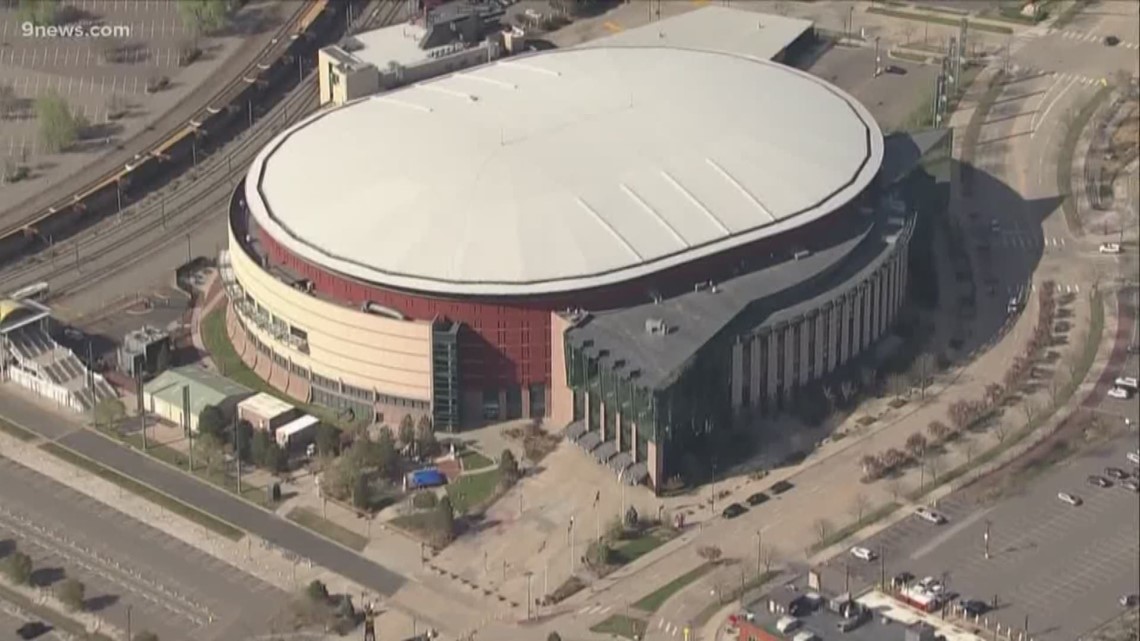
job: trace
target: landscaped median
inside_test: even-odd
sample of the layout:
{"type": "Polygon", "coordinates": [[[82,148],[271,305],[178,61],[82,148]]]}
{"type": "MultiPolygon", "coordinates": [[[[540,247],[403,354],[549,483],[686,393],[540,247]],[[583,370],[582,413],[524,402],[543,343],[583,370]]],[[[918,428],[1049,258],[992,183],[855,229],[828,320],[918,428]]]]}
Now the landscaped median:
{"type": "Polygon", "coordinates": [[[55,442],[47,442],[38,446],[44,451],[68,463],[116,485],[233,541],[240,540],[244,535],[244,531],[209,514],[182,502],[152,487],[123,474],[55,442]]]}
{"type": "Polygon", "coordinates": [[[8,422],[0,417],[0,431],[21,441],[25,442],[29,442],[38,438],[37,434],[18,425],[8,422]]]}
{"type": "Polygon", "coordinates": [[[288,512],[287,518],[292,521],[327,538],[359,552],[363,550],[369,542],[366,537],[323,517],[306,507],[295,507],[288,512]]]}
{"type": "Polygon", "coordinates": [[[57,610],[33,601],[17,590],[0,583],[0,600],[7,601],[20,609],[49,624],[54,628],[65,633],[69,636],[87,641],[113,641],[112,637],[96,632],[88,632],[82,623],[57,610]]]}
{"type": "MultiPolygon", "coordinates": [[[[932,15],[879,7],[872,7],[865,10],[870,14],[912,20],[953,27],[959,27],[961,23],[961,18],[953,18],[937,15],[932,15]]],[[[968,21],[969,29],[1009,35],[1013,33],[1013,29],[1007,26],[991,24],[977,21],[968,21]]]]}
{"type": "Polygon", "coordinates": [[[1075,234],[1083,234],[1083,226],[1080,219],[1076,196],[1073,192],[1073,160],[1080,137],[1095,113],[1115,89],[1111,84],[1102,87],[1076,114],[1068,124],[1057,161],[1057,176],[1058,192],[1062,199],[1062,207],[1065,219],[1070,231],[1075,234]]]}

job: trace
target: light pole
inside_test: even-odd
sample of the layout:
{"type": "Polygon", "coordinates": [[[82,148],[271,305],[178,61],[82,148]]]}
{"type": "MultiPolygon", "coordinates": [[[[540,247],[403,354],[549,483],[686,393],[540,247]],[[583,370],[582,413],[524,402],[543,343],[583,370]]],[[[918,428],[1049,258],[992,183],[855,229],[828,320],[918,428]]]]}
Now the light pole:
{"type": "Polygon", "coordinates": [[[756,531],[757,539],[757,577],[760,577],[762,573],[761,568],[763,554],[762,547],[762,533],[761,529],[756,531]]]}
{"type": "Polygon", "coordinates": [[[987,519],[985,523],[984,542],[984,558],[988,560],[991,558],[990,549],[990,535],[991,521],[987,519]]]}
{"type": "Polygon", "coordinates": [[[568,530],[569,558],[570,572],[572,576],[575,568],[575,553],[573,532],[575,520],[573,516],[570,517],[568,530]]]}
{"type": "Polygon", "coordinates": [[[532,603],[531,584],[531,580],[533,576],[533,572],[528,571],[526,574],[527,582],[527,615],[526,619],[529,621],[532,616],[532,603]]]}

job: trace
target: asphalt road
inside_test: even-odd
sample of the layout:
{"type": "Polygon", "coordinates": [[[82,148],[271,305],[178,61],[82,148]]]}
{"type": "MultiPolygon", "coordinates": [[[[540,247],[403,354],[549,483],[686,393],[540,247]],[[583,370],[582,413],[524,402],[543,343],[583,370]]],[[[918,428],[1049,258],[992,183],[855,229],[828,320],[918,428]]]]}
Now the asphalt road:
{"type": "Polygon", "coordinates": [[[88,606],[112,623],[125,628],[126,608],[131,607],[134,629],[149,629],[168,639],[191,637],[204,640],[239,641],[269,630],[268,622],[285,603],[286,593],[198,551],[141,522],[128,517],[22,465],[0,458],[0,487],[4,487],[4,500],[0,508],[0,537],[32,557],[35,569],[31,579],[37,587],[48,587],[70,576],[86,584],[88,606]]]}
{"type": "Polygon", "coordinates": [[[312,533],[272,513],[197,480],[149,457],[121,445],[95,432],[61,426],[58,420],[20,399],[7,394],[3,399],[5,417],[76,451],[158,489],[188,504],[227,521],[303,558],[309,559],[313,562],[382,595],[391,596],[405,583],[404,577],[369,560],[348,549],[312,533]]]}
{"type": "Polygon", "coordinates": [[[843,554],[830,562],[824,579],[838,588],[849,570],[853,589],[879,581],[883,569],[887,578],[905,569],[917,576],[943,577],[951,591],[989,602],[996,598],[1000,607],[991,616],[1020,630],[1028,615],[1030,635],[1038,641],[1070,641],[1119,613],[1118,596],[1140,592],[1140,504],[1137,495],[1119,487],[1100,489],[1087,484],[1086,477],[1110,466],[1132,468],[1123,455],[1138,445],[1135,433],[1083,453],[1046,474],[1018,496],[981,510],[974,510],[972,502],[960,497],[940,504],[938,509],[948,516],[949,524],[935,527],[912,517],[860,544],[884,552],[885,564],[865,563],[843,554]],[[1085,504],[1070,508],[1056,497],[1062,491],[1079,495],[1085,504]],[[990,560],[985,558],[985,530],[990,527],[990,560]]]}

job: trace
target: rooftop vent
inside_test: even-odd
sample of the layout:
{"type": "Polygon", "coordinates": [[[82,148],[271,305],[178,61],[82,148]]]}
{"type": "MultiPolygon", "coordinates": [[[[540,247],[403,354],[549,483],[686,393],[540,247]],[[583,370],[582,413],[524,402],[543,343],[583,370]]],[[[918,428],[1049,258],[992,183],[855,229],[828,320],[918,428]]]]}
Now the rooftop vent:
{"type": "Polygon", "coordinates": [[[617,359],[613,364],[613,368],[615,369],[619,369],[625,366],[627,360],[623,359],[617,359]]]}
{"type": "Polygon", "coordinates": [[[668,332],[668,327],[663,319],[655,318],[650,318],[645,321],[645,329],[646,333],[656,336],[665,336],[668,332]]]}

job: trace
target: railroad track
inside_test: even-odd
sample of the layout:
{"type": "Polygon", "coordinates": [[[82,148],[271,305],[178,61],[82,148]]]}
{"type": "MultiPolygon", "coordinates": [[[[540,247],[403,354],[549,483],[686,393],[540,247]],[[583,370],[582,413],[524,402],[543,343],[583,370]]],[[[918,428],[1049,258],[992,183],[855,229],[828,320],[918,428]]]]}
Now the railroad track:
{"type": "MultiPolygon", "coordinates": [[[[0,273],[6,289],[16,289],[37,282],[48,282],[52,285],[49,301],[59,301],[95,284],[106,281],[187,237],[218,215],[227,215],[231,191],[241,179],[254,156],[283,128],[312,113],[317,107],[316,77],[310,74],[304,83],[295,88],[266,113],[254,120],[253,127],[205,158],[196,169],[175,179],[173,184],[126,208],[121,217],[112,216],[80,235],[46,249],[0,273]]],[[[384,3],[360,16],[358,23],[366,25],[395,23],[405,7],[404,3],[384,3]]]]}
{"type": "MultiPolygon", "coordinates": [[[[198,113],[206,113],[215,106],[229,104],[227,97],[241,92],[247,83],[247,78],[257,77],[267,61],[274,61],[283,55],[289,44],[291,36],[306,27],[313,18],[312,11],[318,2],[323,7],[327,0],[306,0],[275,33],[270,45],[257,55],[240,73],[236,75],[211,97],[189,122],[182,122],[162,136],[159,141],[146,146],[134,158],[148,157],[158,150],[167,148],[171,142],[186,136],[198,113]]],[[[131,169],[124,170],[121,166],[104,174],[48,206],[42,207],[32,215],[20,221],[8,224],[0,230],[0,238],[22,232],[27,228],[34,226],[59,211],[63,210],[84,199],[85,195],[94,193],[109,181],[113,181],[130,174],[131,169]]]]}

